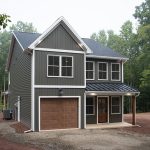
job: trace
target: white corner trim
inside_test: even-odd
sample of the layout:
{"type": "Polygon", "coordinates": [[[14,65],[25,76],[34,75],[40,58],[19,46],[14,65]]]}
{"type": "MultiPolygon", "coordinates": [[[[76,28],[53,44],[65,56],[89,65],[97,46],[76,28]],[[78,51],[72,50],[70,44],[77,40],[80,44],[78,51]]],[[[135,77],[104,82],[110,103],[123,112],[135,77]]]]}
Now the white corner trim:
{"type": "Polygon", "coordinates": [[[35,91],[35,86],[34,88],[35,81],[34,83],[35,79],[35,52],[33,49],[32,58],[31,63],[32,61],[31,68],[31,127],[32,131],[35,131],[35,95],[34,97],[35,91]]]}
{"type": "MultiPolygon", "coordinates": [[[[38,102],[39,108],[38,106],[39,110],[38,112],[40,113],[38,113],[39,117],[38,116],[39,122],[39,131],[54,131],[52,130],[41,130],[41,113],[40,115],[41,111],[40,106],[41,102],[41,98],[77,98],[78,100],[78,127],[80,130],[81,126],[81,96],[39,96],[38,102]]],[[[54,129],[57,130],[67,130],[65,129],[54,129]]]]}
{"type": "Polygon", "coordinates": [[[121,67],[122,71],[122,83],[124,83],[124,65],[122,60],[122,69],[121,67]]]}
{"type": "Polygon", "coordinates": [[[87,53],[91,53],[92,51],[91,50],[84,42],[72,27],[67,21],[64,17],[62,17],[58,18],[47,30],[46,29],[44,33],[43,31],[43,34],[38,37],[29,47],[30,49],[34,49],[42,40],[43,42],[43,40],[48,34],[52,32],[54,28],[58,26],[61,21],[63,21],[66,25],[73,33],[78,39],[81,43],[78,43],[81,48],[84,49],[83,46],[87,49],[87,53]]]}
{"type": "Polygon", "coordinates": [[[74,53],[77,54],[75,53],[80,54],[84,54],[85,52],[84,51],[72,50],[58,49],[42,48],[38,47],[39,48],[34,48],[34,50],[39,51],[43,51],[54,52],[67,53],[74,53]]]}
{"type": "Polygon", "coordinates": [[[75,86],[77,85],[34,85],[34,88],[86,88],[86,86],[79,85],[75,86]]]}
{"type": "Polygon", "coordinates": [[[24,51],[24,49],[17,37],[13,31],[12,33],[16,39],[20,46],[23,51],[24,51]]]}

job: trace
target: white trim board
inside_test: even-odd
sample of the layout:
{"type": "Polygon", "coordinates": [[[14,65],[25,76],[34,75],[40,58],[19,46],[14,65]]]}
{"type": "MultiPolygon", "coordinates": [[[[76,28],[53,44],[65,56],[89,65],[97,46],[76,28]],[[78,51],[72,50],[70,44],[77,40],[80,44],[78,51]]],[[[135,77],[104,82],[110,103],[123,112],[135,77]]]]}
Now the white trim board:
{"type": "Polygon", "coordinates": [[[54,52],[67,53],[74,53],[81,54],[85,54],[85,52],[84,51],[72,50],[58,49],[42,48],[41,48],[37,47],[39,48],[34,48],[34,50],[39,51],[43,51],[54,52]]]}
{"type": "MultiPolygon", "coordinates": [[[[40,110],[41,98],[77,98],[78,100],[78,127],[80,130],[81,126],[81,96],[39,96],[38,102],[39,108],[38,106],[39,110],[38,108],[39,114],[38,112],[39,118],[38,116],[39,122],[39,131],[54,131],[52,130],[41,130],[41,117],[40,113],[41,111],[40,110]]],[[[67,129],[54,129],[57,130],[65,130],[67,129]]],[[[72,129],[73,128],[69,128],[66,130],[72,129]]]]}
{"type": "Polygon", "coordinates": [[[77,85],[72,86],[74,85],[34,85],[34,88],[86,88],[86,86],[82,86],[81,84],[81,86],[79,85],[75,86],[77,85]]]}
{"type": "Polygon", "coordinates": [[[35,86],[34,88],[35,80],[35,52],[33,49],[31,64],[32,62],[31,67],[31,127],[32,131],[35,131],[35,95],[34,97],[35,91],[35,86]]]}

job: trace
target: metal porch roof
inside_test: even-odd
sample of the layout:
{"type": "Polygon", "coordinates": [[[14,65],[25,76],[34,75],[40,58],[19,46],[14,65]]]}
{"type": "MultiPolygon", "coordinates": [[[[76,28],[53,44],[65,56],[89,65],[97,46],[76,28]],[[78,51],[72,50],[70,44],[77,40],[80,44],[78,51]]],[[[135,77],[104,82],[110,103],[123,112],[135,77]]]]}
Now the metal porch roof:
{"type": "Polygon", "coordinates": [[[86,86],[86,92],[104,92],[108,93],[106,92],[119,93],[138,93],[136,94],[141,93],[136,89],[131,87],[123,83],[87,83],[86,86]]]}

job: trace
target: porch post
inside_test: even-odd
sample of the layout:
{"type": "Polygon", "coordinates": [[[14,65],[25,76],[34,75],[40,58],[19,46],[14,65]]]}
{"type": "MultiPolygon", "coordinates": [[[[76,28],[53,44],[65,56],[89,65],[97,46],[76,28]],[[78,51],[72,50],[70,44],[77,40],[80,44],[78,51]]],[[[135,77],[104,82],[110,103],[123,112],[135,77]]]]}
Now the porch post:
{"type": "Polygon", "coordinates": [[[136,123],[136,98],[134,94],[132,97],[132,125],[135,125],[136,123]]]}

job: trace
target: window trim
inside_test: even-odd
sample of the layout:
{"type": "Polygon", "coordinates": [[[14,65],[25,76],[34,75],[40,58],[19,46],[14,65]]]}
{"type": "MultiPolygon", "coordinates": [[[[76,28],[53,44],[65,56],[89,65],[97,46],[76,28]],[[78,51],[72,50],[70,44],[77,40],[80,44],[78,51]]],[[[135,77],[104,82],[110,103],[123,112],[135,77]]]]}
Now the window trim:
{"type": "Polygon", "coordinates": [[[120,81],[120,74],[121,72],[120,63],[111,63],[111,81],[120,81]],[[117,71],[112,71],[112,65],[114,64],[118,64],[119,66],[119,79],[112,79],[112,72],[116,72],[117,71]]]}
{"type": "Polygon", "coordinates": [[[119,96],[111,96],[111,114],[121,114],[121,97],[119,96]],[[113,97],[115,97],[119,98],[119,105],[112,105],[113,97]],[[113,113],[112,110],[112,106],[119,106],[119,112],[117,113],[113,113]]]}
{"type": "Polygon", "coordinates": [[[47,57],[47,77],[53,77],[51,78],[55,77],[60,78],[60,77],[63,78],[73,78],[74,76],[74,70],[73,65],[74,67],[74,61],[73,56],[65,55],[56,55],[48,54],[47,57]],[[55,56],[59,57],[59,76],[49,76],[48,73],[48,65],[49,67],[48,62],[49,56],[55,56]],[[62,66],[63,68],[62,63],[62,57],[71,57],[72,59],[72,76],[62,76],[62,66]]]}
{"type": "MultiPolygon", "coordinates": [[[[86,77],[86,80],[95,80],[95,62],[93,61],[86,61],[86,64],[88,62],[92,62],[93,65],[93,78],[91,79],[87,79],[86,77]]],[[[92,70],[88,70],[88,71],[92,71],[92,70]]],[[[86,71],[87,72],[87,68],[86,71]]]]}
{"type": "Polygon", "coordinates": [[[108,80],[108,62],[98,62],[98,80],[108,80]],[[105,63],[107,68],[106,69],[106,79],[100,79],[99,76],[99,64],[101,63],[105,63]]]}
{"type": "MultiPolygon", "coordinates": [[[[91,114],[87,114],[87,110],[86,112],[86,116],[87,115],[91,116],[89,115],[95,115],[95,98],[93,97],[85,97],[88,98],[92,98],[93,102],[93,105],[88,105],[89,106],[93,106],[93,113],[91,114]]],[[[86,110],[87,108],[87,103],[86,104],[86,110]]],[[[87,99],[85,100],[87,101],[87,99]]]]}

